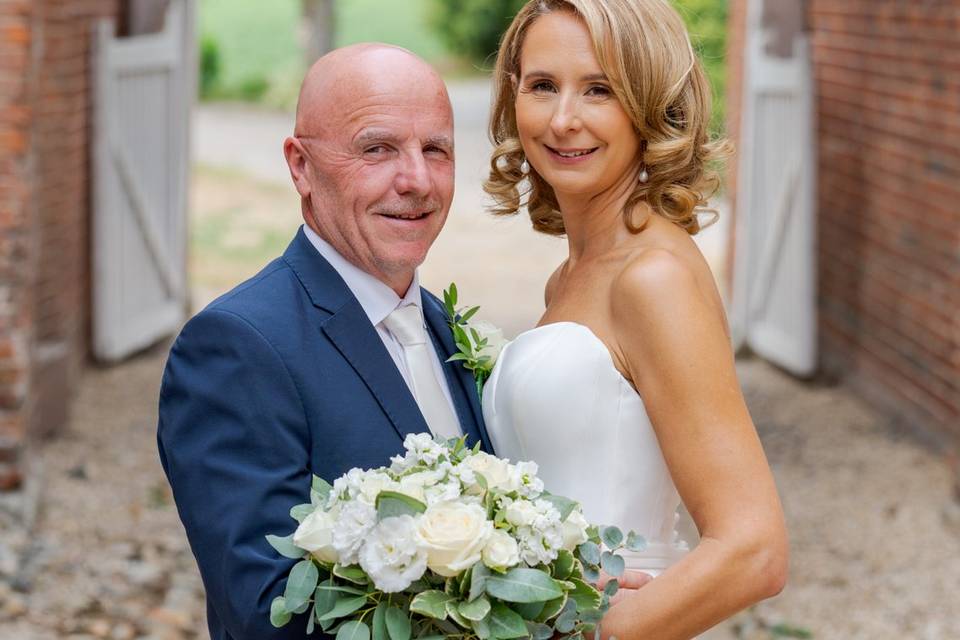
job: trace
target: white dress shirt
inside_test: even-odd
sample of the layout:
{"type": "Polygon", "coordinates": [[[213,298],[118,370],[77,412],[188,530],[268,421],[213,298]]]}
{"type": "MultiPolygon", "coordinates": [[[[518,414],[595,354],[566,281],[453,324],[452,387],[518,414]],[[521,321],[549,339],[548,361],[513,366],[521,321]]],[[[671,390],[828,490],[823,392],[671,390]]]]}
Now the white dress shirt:
{"type": "MultiPolygon", "coordinates": [[[[400,305],[414,304],[423,310],[418,274],[415,272],[413,280],[404,297],[400,298],[392,288],[347,260],[332,246],[313,231],[310,227],[303,225],[305,235],[322,257],[326,259],[342,278],[362,307],[408,386],[412,395],[416,396],[411,378],[403,354],[402,346],[383,325],[383,320],[400,305]]],[[[428,340],[428,346],[435,356],[432,360],[436,377],[454,415],[457,414],[442,366],[432,340],[428,340]]],[[[428,337],[431,332],[427,329],[428,337]]]]}

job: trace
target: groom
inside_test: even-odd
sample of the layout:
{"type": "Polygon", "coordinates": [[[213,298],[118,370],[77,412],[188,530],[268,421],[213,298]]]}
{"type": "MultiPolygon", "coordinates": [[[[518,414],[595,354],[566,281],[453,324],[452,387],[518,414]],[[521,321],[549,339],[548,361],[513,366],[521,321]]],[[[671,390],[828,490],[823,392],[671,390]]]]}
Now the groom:
{"type": "Polygon", "coordinates": [[[452,201],[454,178],[453,117],[445,86],[436,73],[418,57],[392,46],[365,44],[337,50],[320,59],[309,71],[301,88],[294,135],[284,141],[284,154],[301,201],[304,224],[285,252],[256,276],[211,304],[185,326],[171,351],[161,386],[158,434],[160,456],[206,587],[209,628],[212,639],[262,640],[305,637],[305,620],[276,630],[269,622],[270,602],[282,592],[292,561],[281,558],[266,542],[265,535],[292,532],[291,506],[308,502],[312,473],[331,481],[353,467],[380,467],[401,451],[405,434],[429,431],[446,437],[462,435],[490,450],[471,373],[446,359],[455,351],[441,303],[419,287],[416,271],[443,225],[452,201]]]}

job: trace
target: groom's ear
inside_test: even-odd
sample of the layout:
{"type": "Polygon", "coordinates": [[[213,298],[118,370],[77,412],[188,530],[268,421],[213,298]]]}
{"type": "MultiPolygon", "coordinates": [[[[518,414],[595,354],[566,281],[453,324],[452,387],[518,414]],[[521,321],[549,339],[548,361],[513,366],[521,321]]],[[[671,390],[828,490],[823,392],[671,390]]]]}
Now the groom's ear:
{"type": "Polygon", "coordinates": [[[290,173],[291,177],[299,195],[304,198],[309,197],[311,192],[311,185],[307,173],[307,157],[302,145],[301,141],[294,137],[289,137],[285,139],[283,148],[284,154],[290,173]]]}

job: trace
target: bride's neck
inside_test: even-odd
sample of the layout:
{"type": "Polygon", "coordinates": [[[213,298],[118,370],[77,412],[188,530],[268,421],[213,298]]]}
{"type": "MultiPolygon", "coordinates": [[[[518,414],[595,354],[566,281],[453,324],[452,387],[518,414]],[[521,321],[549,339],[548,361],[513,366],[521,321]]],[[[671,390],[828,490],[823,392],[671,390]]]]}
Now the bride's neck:
{"type": "Polygon", "coordinates": [[[579,260],[606,253],[630,238],[631,234],[624,222],[623,213],[627,202],[633,190],[632,180],[619,182],[606,191],[594,195],[568,194],[556,194],[568,241],[569,262],[571,266],[579,260]]]}

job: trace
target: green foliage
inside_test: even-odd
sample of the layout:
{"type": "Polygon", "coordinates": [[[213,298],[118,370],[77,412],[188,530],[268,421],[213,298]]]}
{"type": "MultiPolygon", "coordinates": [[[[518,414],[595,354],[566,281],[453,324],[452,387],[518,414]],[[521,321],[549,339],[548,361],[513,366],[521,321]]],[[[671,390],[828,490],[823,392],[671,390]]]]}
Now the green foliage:
{"type": "Polygon", "coordinates": [[[220,48],[215,38],[207,33],[201,36],[200,47],[200,98],[207,98],[211,96],[221,81],[221,57],[220,48]]]}
{"type": "Polygon", "coordinates": [[[728,9],[728,0],[673,0],[675,6],[685,21],[695,49],[702,61],[713,91],[713,106],[711,122],[711,130],[716,133],[722,132],[724,127],[726,75],[726,44],[728,9]]]}
{"type": "Polygon", "coordinates": [[[482,68],[490,68],[502,34],[509,25],[513,17],[524,4],[526,0],[432,0],[430,23],[452,54],[466,57],[482,68]]]}

